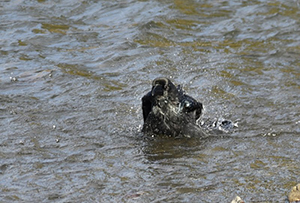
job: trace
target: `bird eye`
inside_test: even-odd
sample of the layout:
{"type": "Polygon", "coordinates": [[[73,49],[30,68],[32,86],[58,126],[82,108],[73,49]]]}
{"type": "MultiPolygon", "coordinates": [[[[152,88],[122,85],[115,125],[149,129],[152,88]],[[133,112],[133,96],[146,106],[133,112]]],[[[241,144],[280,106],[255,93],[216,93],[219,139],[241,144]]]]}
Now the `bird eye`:
{"type": "Polygon", "coordinates": [[[187,101],[185,101],[185,105],[184,103],[185,108],[190,108],[191,104],[187,101]]]}

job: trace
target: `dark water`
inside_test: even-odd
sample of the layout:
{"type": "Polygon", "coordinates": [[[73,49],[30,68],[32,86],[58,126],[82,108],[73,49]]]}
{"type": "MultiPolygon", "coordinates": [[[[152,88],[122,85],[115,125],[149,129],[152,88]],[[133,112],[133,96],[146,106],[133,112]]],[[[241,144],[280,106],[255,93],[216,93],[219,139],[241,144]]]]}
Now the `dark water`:
{"type": "Polygon", "coordinates": [[[300,166],[300,7],[298,0],[267,1],[229,1],[209,0],[205,1],[183,0],[164,1],[128,0],[121,1],[55,0],[1,0],[0,5],[0,147],[0,202],[226,202],[230,202],[237,194],[247,202],[283,202],[291,187],[299,182],[300,166]],[[203,103],[205,107],[203,119],[223,118],[238,121],[239,128],[230,133],[204,141],[195,139],[143,139],[141,132],[142,118],[140,98],[148,91],[152,80],[160,75],[170,78],[177,84],[182,84],[186,92],[203,103]]]}

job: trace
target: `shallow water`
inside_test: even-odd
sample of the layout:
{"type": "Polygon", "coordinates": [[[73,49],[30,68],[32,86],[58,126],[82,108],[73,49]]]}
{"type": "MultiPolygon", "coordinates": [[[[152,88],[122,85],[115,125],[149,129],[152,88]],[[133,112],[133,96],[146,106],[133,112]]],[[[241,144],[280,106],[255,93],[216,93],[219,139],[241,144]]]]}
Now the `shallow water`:
{"type": "Polygon", "coordinates": [[[67,0],[63,1],[31,0],[6,0],[0,2],[0,128],[0,202],[7,202],[230,202],[237,194],[247,202],[283,202],[291,187],[299,182],[300,162],[299,144],[300,140],[300,32],[300,6],[298,1],[191,1],[176,0],[170,1],[101,1],[67,0]],[[187,93],[202,102],[206,108],[202,119],[226,118],[238,122],[239,127],[233,132],[205,140],[189,139],[145,139],[140,132],[142,123],[141,98],[150,88],[152,79],[165,75],[177,84],[182,84],[187,93]]]}

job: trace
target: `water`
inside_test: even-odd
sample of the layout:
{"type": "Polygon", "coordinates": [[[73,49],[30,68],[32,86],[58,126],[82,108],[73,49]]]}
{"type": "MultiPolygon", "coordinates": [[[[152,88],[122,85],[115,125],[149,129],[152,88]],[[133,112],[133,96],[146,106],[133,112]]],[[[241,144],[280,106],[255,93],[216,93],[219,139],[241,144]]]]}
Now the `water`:
{"type": "Polygon", "coordinates": [[[298,1],[183,1],[179,0],[167,1],[89,1],[5,0],[0,2],[0,129],[0,202],[226,202],[230,202],[237,194],[247,202],[283,202],[291,187],[299,181],[300,163],[299,159],[300,127],[300,38],[299,32],[300,6],[298,1]],[[152,79],[160,76],[169,77],[175,84],[182,84],[187,93],[202,102],[205,108],[203,119],[225,118],[238,122],[239,127],[233,132],[206,140],[188,139],[145,139],[140,132],[142,123],[141,98],[150,88],[152,79]]]}

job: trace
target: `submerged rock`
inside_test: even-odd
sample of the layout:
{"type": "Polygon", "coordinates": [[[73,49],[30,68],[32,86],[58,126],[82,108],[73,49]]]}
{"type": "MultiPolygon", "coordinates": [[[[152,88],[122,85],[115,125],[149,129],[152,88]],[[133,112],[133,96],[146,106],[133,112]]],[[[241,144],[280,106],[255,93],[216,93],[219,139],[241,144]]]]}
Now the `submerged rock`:
{"type": "Polygon", "coordinates": [[[230,202],[233,203],[246,203],[238,196],[237,196],[230,202]]]}
{"type": "Polygon", "coordinates": [[[290,194],[289,192],[288,198],[289,202],[292,203],[300,202],[300,183],[298,184],[292,188],[290,194]]]}

